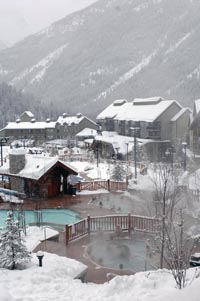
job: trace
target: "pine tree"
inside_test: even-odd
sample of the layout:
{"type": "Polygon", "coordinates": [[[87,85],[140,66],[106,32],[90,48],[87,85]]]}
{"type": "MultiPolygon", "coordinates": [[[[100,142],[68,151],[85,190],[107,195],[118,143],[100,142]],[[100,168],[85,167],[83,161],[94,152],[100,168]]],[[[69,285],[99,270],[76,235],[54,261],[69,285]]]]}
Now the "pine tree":
{"type": "Polygon", "coordinates": [[[18,222],[14,220],[13,213],[14,212],[10,211],[7,213],[5,232],[1,235],[0,240],[0,267],[15,270],[13,269],[18,269],[22,267],[22,263],[27,262],[29,261],[31,257],[26,247],[23,243],[21,236],[20,230],[18,226],[18,222]]]}
{"type": "Polygon", "coordinates": [[[117,181],[123,181],[126,175],[125,169],[124,168],[122,164],[118,163],[113,167],[111,178],[111,179],[117,181]]]}

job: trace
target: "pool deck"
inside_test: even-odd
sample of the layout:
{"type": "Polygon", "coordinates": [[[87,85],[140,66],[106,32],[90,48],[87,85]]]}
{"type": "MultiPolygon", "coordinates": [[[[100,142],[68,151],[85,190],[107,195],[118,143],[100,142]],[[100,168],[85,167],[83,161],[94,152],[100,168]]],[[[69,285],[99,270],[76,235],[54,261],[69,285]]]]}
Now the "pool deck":
{"type": "MultiPolygon", "coordinates": [[[[87,274],[85,281],[88,282],[99,283],[103,283],[112,278],[116,275],[128,274],[132,274],[132,272],[125,270],[117,270],[103,267],[92,262],[87,258],[85,256],[85,249],[87,245],[91,242],[91,236],[86,236],[71,242],[66,246],[65,232],[60,232],[59,236],[59,240],[57,242],[51,241],[45,241],[40,244],[34,251],[35,252],[42,249],[42,250],[62,256],[64,256],[75,259],[83,263],[88,266],[87,274]]],[[[42,209],[49,208],[53,209],[58,208],[64,208],[74,210],[79,213],[80,217],[84,218],[88,216],[95,216],[112,215],[116,214],[113,210],[98,206],[89,202],[94,198],[101,201],[101,194],[94,194],[84,195],[78,194],[75,196],[65,195],[61,195],[55,198],[40,200],[34,200],[28,199],[24,200],[23,207],[24,210],[35,210],[39,203],[42,209]]],[[[0,209],[15,209],[19,207],[19,204],[4,202],[5,203],[0,203],[0,209]]]]}
{"type": "Polygon", "coordinates": [[[56,254],[61,256],[65,256],[69,258],[75,259],[83,263],[88,267],[85,282],[91,282],[99,284],[110,280],[116,275],[130,275],[134,273],[132,271],[126,270],[113,269],[104,267],[96,264],[86,257],[86,249],[87,245],[91,243],[93,235],[84,237],[71,242],[66,246],[65,239],[65,232],[60,232],[59,238],[58,242],[49,241],[45,241],[40,244],[34,251],[42,250],[47,252],[56,254]]]}

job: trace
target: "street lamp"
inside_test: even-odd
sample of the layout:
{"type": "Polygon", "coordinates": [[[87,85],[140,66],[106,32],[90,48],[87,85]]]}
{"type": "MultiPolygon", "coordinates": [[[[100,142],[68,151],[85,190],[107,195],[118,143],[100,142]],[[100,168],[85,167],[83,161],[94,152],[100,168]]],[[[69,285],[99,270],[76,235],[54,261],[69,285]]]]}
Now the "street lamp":
{"type": "Polygon", "coordinates": [[[135,179],[137,179],[137,146],[136,148],[137,140],[137,132],[139,129],[139,127],[131,127],[130,130],[132,130],[134,135],[134,156],[135,172],[135,179]]]}
{"type": "Polygon", "coordinates": [[[128,150],[129,142],[124,143],[126,144],[127,148],[127,155],[126,153],[127,157],[127,159],[126,157],[128,163],[128,150]]]}
{"type": "Polygon", "coordinates": [[[173,148],[168,148],[165,152],[165,154],[167,158],[167,162],[172,164],[171,165],[171,166],[173,170],[173,148]]]}
{"type": "Polygon", "coordinates": [[[0,141],[1,155],[1,166],[3,166],[3,143],[7,143],[9,138],[10,137],[0,137],[0,141]]]}
{"type": "Polygon", "coordinates": [[[119,157],[119,151],[120,147],[115,147],[117,153],[116,158],[117,160],[119,157]]]}
{"type": "Polygon", "coordinates": [[[44,256],[44,255],[43,251],[38,251],[37,253],[37,257],[39,261],[39,266],[42,267],[42,260],[44,256]]]}
{"type": "Polygon", "coordinates": [[[184,150],[184,157],[183,166],[185,172],[186,170],[186,156],[187,158],[186,153],[187,143],[186,142],[182,142],[182,146],[184,150]]]}

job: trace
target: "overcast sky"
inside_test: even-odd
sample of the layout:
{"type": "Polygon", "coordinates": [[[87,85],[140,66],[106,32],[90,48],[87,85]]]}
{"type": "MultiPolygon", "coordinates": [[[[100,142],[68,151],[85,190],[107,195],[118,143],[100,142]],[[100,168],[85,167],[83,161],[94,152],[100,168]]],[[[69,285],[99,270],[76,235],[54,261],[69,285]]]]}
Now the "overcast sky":
{"type": "Polygon", "coordinates": [[[23,36],[30,32],[33,33],[49,25],[53,22],[61,18],[74,11],[78,10],[87,6],[97,1],[98,0],[0,0],[0,39],[2,36],[5,41],[6,37],[8,41],[16,38],[16,40],[19,35],[23,36]]]}

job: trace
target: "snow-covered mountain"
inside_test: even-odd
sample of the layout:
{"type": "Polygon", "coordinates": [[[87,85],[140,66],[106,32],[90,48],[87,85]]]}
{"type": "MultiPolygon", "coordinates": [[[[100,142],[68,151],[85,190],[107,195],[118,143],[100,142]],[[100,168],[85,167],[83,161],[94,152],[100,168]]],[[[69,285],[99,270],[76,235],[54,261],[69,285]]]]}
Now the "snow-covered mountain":
{"type": "Polygon", "coordinates": [[[34,93],[41,101],[47,103],[49,108],[72,113],[80,111],[93,117],[116,98],[126,98],[130,100],[136,97],[147,97],[160,95],[168,99],[177,99],[180,103],[192,106],[194,99],[199,98],[200,92],[199,78],[200,70],[200,60],[198,56],[200,49],[199,39],[200,23],[200,0],[101,0],[78,12],[72,14],[10,48],[0,52],[0,78],[25,91],[34,93]]]}

